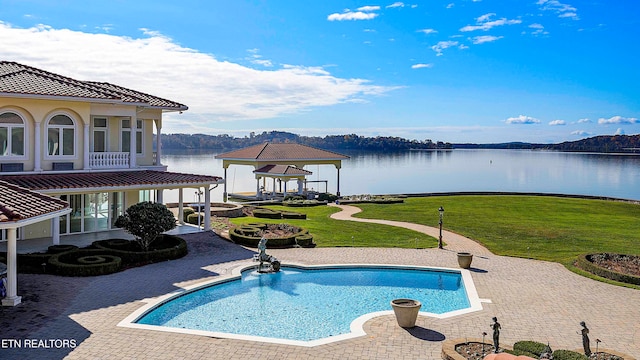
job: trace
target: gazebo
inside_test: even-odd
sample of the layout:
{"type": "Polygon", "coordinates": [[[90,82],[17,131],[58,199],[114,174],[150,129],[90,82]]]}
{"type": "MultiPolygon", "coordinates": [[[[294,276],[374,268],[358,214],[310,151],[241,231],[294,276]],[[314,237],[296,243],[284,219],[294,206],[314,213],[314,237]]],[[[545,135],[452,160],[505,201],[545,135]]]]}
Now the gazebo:
{"type": "MultiPolygon", "coordinates": [[[[340,175],[341,161],[350,158],[345,155],[304,145],[292,143],[270,143],[265,143],[225,153],[217,155],[214,158],[223,160],[224,178],[227,179],[227,170],[230,165],[246,165],[253,166],[257,182],[256,191],[256,198],[262,197],[262,190],[260,184],[260,179],[264,182],[266,178],[273,178],[275,191],[275,181],[284,180],[286,194],[286,182],[293,179],[298,180],[298,193],[302,192],[302,183],[307,175],[313,174],[302,168],[307,165],[334,165],[337,170],[337,195],[340,196],[340,175]]],[[[225,202],[228,198],[227,185],[225,181],[223,197],[225,202]]]]}
{"type": "Polygon", "coordinates": [[[67,202],[59,199],[23,188],[0,180],[0,231],[7,231],[7,295],[2,301],[2,306],[13,306],[18,305],[21,301],[21,297],[17,295],[17,229],[30,224],[57,218],[70,212],[71,210],[67,202]]]}

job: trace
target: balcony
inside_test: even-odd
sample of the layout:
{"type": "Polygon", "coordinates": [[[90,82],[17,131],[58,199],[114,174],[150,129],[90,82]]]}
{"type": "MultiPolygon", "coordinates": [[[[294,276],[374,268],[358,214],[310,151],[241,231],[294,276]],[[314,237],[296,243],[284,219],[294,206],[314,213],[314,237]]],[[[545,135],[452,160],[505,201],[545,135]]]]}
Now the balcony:
{"type": "Polygon", "coordinates": [[[127,152],[91,152],[89,155],[89,167],[93,169],[102,169],[125,168],[129,168],[130,160],[129,159],[130,154],[127,152]]]}

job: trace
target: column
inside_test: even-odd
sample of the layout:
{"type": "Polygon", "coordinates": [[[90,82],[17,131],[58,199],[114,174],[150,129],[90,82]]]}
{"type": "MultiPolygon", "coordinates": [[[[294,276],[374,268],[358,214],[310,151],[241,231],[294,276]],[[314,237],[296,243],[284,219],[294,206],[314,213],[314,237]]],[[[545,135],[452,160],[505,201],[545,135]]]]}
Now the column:
{"type": "Polygon", "coordinates": [[[184,214],[183,208],[184,210],[183,197],[183,188],[180,188],[179,191],[179,195],[178,214],[179,225],[184,225],[184,217],[183,212],[184,214]]]}
{"type": "Polygon", "coordinates": [[[157,132],[156,143],[156,161],[155,165],[157,166],[161,166],[161,125],[159,120],[155,120],[157,132]]]}
{"type": "Polygon", "coordinates": [[[157,189],[156,192],[156,202],[162,204],[163,204],[163,189],[157,189]]]}
{"type": "Polygon", "coordinates": [[[8,228],[7,231],[7,294],[6,298],[2,300],[2,306],[15,306],[21,303],[21,297],[17,295],[17,241],[16,236],[17,232],[16,228],[8,228]]]}
{"type": "Polygon", "coordinates": [[[52,231],[52,239],[53,245],[59,245],[60,243],[60,217],[56,217],[51,219],[52,231]]]}
{"type": "Polygon", "coordinates": [[[303,193],[303,180],[301,179],[297,179],[298,189],[297,194],[300,195],[303,193]]]}
{"type": "Polygon", "coordinates": [[[34,152],[35,150],[34,159],[34,171],[42,171],[41,162],[42,154],[41,145],[41,122],[35,122],[35,145],[34,152]]]}
{"type": "Polygon", "coordinates": [[[227,167],[224,167],[224,181],[223,188],[224,186],[223,195],[223,201],[226,203],[228,199],[227,186],[227,167]]]}
{"type": "Polygon", "coordinates": [[[83,137],[84,139],[83,144],[83,169],[87,170],[90,169],[90,123],[84,123],[84,132],[83,137]]]}
{"type": "Polygon", "coordinates": [[[133,118],[130,118],[130,152],[129,167],[131,168],[135,168],[137,167],[136,162],[136,152],[137,146],[136,142],[137,136],[136,137],[137,131],[137,120],[133,118]]]}
{"type": "Polygon", "coordinates": [[[258,178],[256,179],[257,183],[256,192],[256,197],[259,198],[263,195],[262,194],[260,187],[260,178],[258,178]]]}
{"type": "Polygon", "coordinates": [[[210,185],[208,185],[204,187],[204,230],[206,231],[210,231],[211,229],[211,206],[210,185]]]}
{"type": "Polygon", "coordinates": [[[339,196],[340,196],[340,169],[341,168],[337,167],[337,191],[336,195],[339,196]]]}

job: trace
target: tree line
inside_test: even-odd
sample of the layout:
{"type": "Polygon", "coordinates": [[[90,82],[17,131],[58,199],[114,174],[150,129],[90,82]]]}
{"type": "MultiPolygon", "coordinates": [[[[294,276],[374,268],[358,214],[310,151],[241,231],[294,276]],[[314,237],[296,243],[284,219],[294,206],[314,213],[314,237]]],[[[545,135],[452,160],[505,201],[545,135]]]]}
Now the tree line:
{"type": "Polygon", "coordinates": [[[550,150],[576,152],[602,152],[615,153],[627,152],[640,153],[640,135],[616,135],[610,136],[604,135],[573,141],[554,144],[541,144],[522,142],[516,142],[485,144],[462,143],[458,144],[427,139],[423,140],[410,140],[398,137],[387,136],[367,137],[354,134],[338,135],[330,135],[322,137],[301,136],[293,133],[278,131],[265,132],[258,134],[252,133],[248,136],[240,137],[233,137],[227,134],[216,135],[194,134],[162,134],[162,145],[164,149],[177,149],[181,150],[200,149],[232,150],[269,142],[276,143],[295,143],[330,150],[348,149],[372,151],[434,150],[441,149],[517,149],[550,150]]]}
{"type": "Polygon", "coordinates": [[[287,132],[275,131],[265,132],[258,134],[252,133],[248,136],[242,137],[233,137],[227,134],[215,135],[193,134],[162,134],[162,148],[167,149],[206,149],[229,150],[238,149],[268,142],[275,143],[295,143],[325,149],[351,149],[375,151],[395,151],[415,149],[449,149],[454,148],[452,144],[438,141],[434,143],[431,139],[423,140],[410,140],[398,137],[379,136],[375,137],[365,137],[354,134],[342,135],[332,135],[321,137],[302,136],[287,132]]]}

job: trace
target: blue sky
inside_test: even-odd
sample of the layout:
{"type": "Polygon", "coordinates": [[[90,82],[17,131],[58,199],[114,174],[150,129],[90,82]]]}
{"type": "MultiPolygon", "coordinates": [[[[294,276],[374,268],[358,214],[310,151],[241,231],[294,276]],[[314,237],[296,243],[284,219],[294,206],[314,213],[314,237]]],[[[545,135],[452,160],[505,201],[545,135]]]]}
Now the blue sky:
{"type": "Polygon", "coordinates": [[[313,136],[355,133],[366,136],[398,136],[410,139],[478,143],[521,141],[548,143],[575,140],[591,136],[640,133],[640,19],[640,1],[571,0],[438,0],[409,2],[256,0],[194,1],[0,0],[0,59],[15,61],[83,80],[106,81],[184,103],[190,107],[188,112],[167,114],[162,133],[199,133],[244,136],[252,132],[278,130],[313,136]]]}

